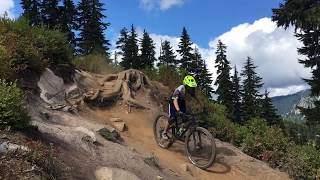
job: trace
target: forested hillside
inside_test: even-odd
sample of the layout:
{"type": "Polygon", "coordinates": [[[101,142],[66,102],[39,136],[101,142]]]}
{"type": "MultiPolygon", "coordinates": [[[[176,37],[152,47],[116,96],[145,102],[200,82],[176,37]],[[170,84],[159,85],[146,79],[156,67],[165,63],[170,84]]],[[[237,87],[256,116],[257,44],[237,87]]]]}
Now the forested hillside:
{"type": "MultiPolygon", "coordinates": [[[[78,131],[87,131],[82,129],[74,131],[74,121],[81,110],[89,110],[83,112],[102,111],[108,115],[117,112],[119,116],[126,113],[114,110],[108,111],[109,107],[128,108],[125,118],[137,118],[131,111],[148,114],[147,105],[167,111],[167,97],[161,93],[166,92],[168,97],[173,89],[180,85],[186,75],[193,75],[197,82],[196,99],[186,95],[189,112],[196,114],[200,121],[200,125],[209,130],[215,138],[230,143],[252,157],[267,163],[272,167],[287,172],[293,179],[318,179],[320,170],[320,101],[316,97],[320,96],[319,38],[320,4],[315,1],[286,0],[277,8],[273,9],[273,20],[280,27],[296,26],[295,36],[304,44],[297,52],[306,58],[298,61],[313,72],[311,78],[304,80],[310,85],[311,90],[284,97],[270,98],[268,88],[264,86],[264,78],[257,72],[260,67],[256,66],[255,58],[250,56],[243,58],[241,67],[235,66],[228,57],[228,45],[221,40],[217,42],[214,53],[215,61],[206,59],[194,42],[188,31],[189,27],[180,27],[174,31],[179,34],[177,50],[169,41],[162,41],[159,58],[156,55],[155,42],[152,38],[150,30],[146,27],[140,36],[135,25],[123,27],[120,31],[114,47],[106,33],[112,25],[109,21],[108,4],[100,0],[82,0],[78,1],[66,0],[21,0],[23,12],[19,18],[11,19],[5,16],[0,18],[0,132],[20,133],[31,129],[37,132],[37,124],[40,131],[45,129],[58,136],[60,131],[69,132],[57,137],[70,143],[75,138],[80,147],[84,147],[100,154],[99,148],[107,151],[107,146],[111,146],[109,141],[116,141],[109,134],[101,136],[107,137],[108,141],[101,144],[86,138],[76,139],[78,131]],[[305,117],[304,121],[297,123],[290,118],[298,112],[305,117]],[[44,93],[43,87],[49,86],[54,93],[44,93]],[[210,71],[208,64],[215,64],[216,72],[210,71]],[[64,102],[61,104],[49,104],[55,100],[64,102]],[[60,117],[61,123],[54,120],[55,114],[60,117]],[[66,117],[70,117],[71,121],[64,121],[66,117]],[[56,81],[47,82],[49,77],[56,81]],[[35,98],[40,104],[33,103],[35,98]],[[213,73],[218,77],[213,80],[213,73]],[[213,94],[218,98],[214,101],[213,94]],[[305,98],[310,94],[312,98],[305,98]]],[[[119,164],[138,173],[143,177],[155,177],[156,173],[171,176],[157,167],[146,165],[140,158],[130,162],[127,167],[122,159],[119,164]],[[149,168],[148,172],[141,171],[141,167],[149,168]],[[142,166],[134,168],[135,162],[142,166]]],[[[40,159],[27,156],[20,159],[45,167],[43,178],[57,179],[64,174],[51,170],[51,156],[42,155],[40,159]]],[[[92,125],[91,119],[81,115],[82,125],[89,129],[89,135],[101,135],[99,120],[92,125]]],[[[103,154],[104,161],[113,164],[110,160],[115,157],[111,154],[103,154]]],[[[129,150],[119,142],[114,148],[118,148],[125,154],[129,150]]],[[[0,136],[0,144],[7,137],[0,136]]],[[[129,155],[132,160],[135,154],[130,151],[129,155]]],[[[127,136],[132,135],[129,126],[127,136]]],[[[116,156],[116,149],[112,151],[116,156]]]]}

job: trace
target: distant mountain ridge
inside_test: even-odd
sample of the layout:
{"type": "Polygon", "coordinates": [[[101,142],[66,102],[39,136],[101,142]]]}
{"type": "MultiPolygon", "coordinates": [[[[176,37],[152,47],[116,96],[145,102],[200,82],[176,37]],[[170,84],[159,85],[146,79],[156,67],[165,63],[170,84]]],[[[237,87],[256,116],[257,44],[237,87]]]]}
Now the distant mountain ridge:
{"type": "Polygon", "coordinates": [[[310,95],[310,90],[304,90],[294,94],[283,96],[277,96],[272,98],[272,101],[275,106],[277,109],[279,114],[283,116],[286,115],[294,110],[299,103],[300,105],[300,101],[306,98],[310,95]]]}
{"type": "Polygon", "coordinates": [[[304,119],[303,116],[300,111],[297,107],[302,107],[306,108],[309,107],[313,107],[313,103],[314,97],[310,97],[311,92],[308,88],[308,90],[304,90],[290,95],[273,97],[272,100],[273,103],[277,109],[279,114],[284,117],[289,117],[290,119],[297,120],[299,121],[304,119]]]}

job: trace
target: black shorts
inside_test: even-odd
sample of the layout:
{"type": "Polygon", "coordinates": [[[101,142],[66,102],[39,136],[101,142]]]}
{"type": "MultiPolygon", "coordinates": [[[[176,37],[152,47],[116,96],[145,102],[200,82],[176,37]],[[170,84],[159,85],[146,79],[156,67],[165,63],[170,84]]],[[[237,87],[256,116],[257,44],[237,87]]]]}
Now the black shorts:
{"type": "MultiPolygon", "coordinates": [[[[169,106],[169,111],[168,109],[169,113],[170,121],[176,120],[177,116],[177,112],[176,109],[173,104],[170,103],[169,106]]],[[[185,106],[181,106],[180,109],[181,112],[186,113],[186,109],[185,106]]]]}

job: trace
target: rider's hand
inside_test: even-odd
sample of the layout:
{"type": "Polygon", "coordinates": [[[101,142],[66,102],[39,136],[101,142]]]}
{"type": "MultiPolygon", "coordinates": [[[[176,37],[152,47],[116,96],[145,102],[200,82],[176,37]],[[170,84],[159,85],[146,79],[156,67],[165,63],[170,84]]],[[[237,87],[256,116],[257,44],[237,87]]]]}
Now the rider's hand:
{"type": "Polygon", "coordinates": [[[177,114],[179,117],[182,117],[186,114],[184,112],[180,111],[178,111],[177,114]]]}

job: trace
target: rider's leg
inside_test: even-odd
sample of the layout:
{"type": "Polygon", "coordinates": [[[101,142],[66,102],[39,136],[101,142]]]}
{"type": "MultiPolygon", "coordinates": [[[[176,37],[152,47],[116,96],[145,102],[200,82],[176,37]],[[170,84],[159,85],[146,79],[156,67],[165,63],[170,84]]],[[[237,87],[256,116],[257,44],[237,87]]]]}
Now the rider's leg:
{"type": "Polygon", "coordinates": [[[169,139],[168,134],[167,136],[167,132],[168,130],[170,125],[170,121],[172,121],[174,119],[175,115],[175,108],[173,108],[172,109],[171,104],[169,104],[169,120],[166,121],[165,124],[164,130],[162,134],[162,138],[165,139],[169,139]]]}

